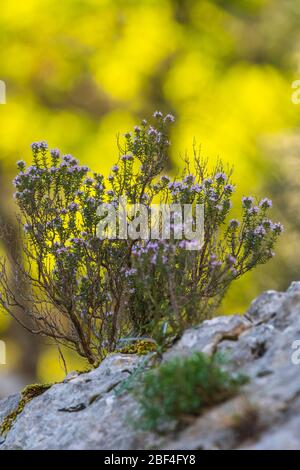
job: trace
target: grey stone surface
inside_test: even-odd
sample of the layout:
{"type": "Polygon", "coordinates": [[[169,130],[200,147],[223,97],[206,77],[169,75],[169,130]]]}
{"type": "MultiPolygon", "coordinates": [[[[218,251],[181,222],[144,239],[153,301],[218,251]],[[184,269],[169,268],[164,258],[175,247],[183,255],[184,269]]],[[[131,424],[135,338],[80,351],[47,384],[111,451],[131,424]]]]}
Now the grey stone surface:
{"type": "MultiPolygon", "coordinates": [[[[141,358],[134,355],[115,354],[106,358],[96,370],[81,375],[71,374],[64,382],[54,385],[42,395],[33,399],[24,409],[5,438],[0,439],[0,449],[144,449],[257,449],[300,449],[300,366],[292,363],[293,342],[300,339],[300,282],[292,284],[285,294],[272,291],[263,294],[254,301],[244,316],[238,315],[216,317],[186,331],[180,340],[164,354],[163,361],[172,357],[186,355],[193,351],[202,351],[208,354],[218,351],[228,355],[230,361],[228,365],[233,371],[246,373],[250,379],[239,395],[209,410],[194,420],[183,430],[160,436],[135,430],[130,422],[138,412],[137,406],[129,393],[116,394],[115,390],[140,364],[141,358]]],[[[19,397],[13,396],[0,402],[0,421],[16,407],[19,397]]]]}

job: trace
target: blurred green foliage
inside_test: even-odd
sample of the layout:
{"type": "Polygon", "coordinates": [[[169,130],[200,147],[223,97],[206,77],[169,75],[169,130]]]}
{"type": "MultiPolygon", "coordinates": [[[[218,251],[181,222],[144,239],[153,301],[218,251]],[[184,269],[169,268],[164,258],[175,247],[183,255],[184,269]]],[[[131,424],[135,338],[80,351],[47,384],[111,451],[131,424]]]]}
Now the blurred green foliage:
{"type": "MultiPolygon", "coordinates": [[[[296,135],[300,120],[300,109],[291,103],[291,82],[298,78],[300,26],[300,3],[292,0],[65,0],[28,0],[2,3],[1,7],[0,26],[1,77],[7,84],[7,104],[0,107],[1,138],[0,143],[1,187],[0,198],[1,214],[11,213],[11,179],[14,173],[14,162],[20,158],[30,159],[30,142],[45,139],[66,153],[72,153],[94,169],[107,171],[117,155],[115,137],[133,125],[139,117],[150,115],[156,108],[175,114],[177,118],[172,137],[172,164],[174,169],[180,163],[175,156],[190,149],[194,138],[201,144],[203,154],[210,157],[213,163],[218,156],[235,166],[235,178],[240,189],[237,198],[254,190],[259,194],[266,194],[283,202],[274,217],[284,222],[286,227],[276,259],[253,276],[249,275],[230,291],[222,309],[228,313],[243,311],[251,299],[265,288],[286,288],[299,270],[300,258],[298,238],[299,220],[295,216],[295,209],[289,210],[290,198],[287,186],[292,179],[296,195],[299,187],[291,176],[289,157],[295,144],[290,137],[296,135]]],[[[55,380],[59,377],[48,368],[48,376],[43,369],[43,379],[55,380]]],[[[292,168],[292,174],[300,170],[296,155],[296,163],[292,168]]],[[[50,363],[41,355],[41,363],[50,363]]]]}

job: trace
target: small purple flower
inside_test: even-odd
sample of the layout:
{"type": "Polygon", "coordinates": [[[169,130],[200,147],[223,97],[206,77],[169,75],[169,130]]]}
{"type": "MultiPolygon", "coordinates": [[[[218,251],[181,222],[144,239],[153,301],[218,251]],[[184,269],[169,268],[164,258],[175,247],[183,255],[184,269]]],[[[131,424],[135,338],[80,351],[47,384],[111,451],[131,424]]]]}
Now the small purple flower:
{"type": "Polygon", "coordinates": [[[93,184],[93,179],[89,177],[90,178],[86,178],[84,182],[85,184],[89,186],[93,184]]]}
{"type": "Polygon", "coordinates": [[[18,160],[16,164],[17,166],[20,170],[24,170],[24,169],[26,165],[26,163],[22,160],[18,160]]]}
{"type": "Polygon", "coordinates": [[[209,202],[210,200],[213,204],[214,203],[218,200],[218,196],[216,192],[212,189],[210,188],[208,191],[207,196],[208,194],[209,202]]]}
{"type": "Polygon", "coordinates": [[[283,232],[284,230],[284,228],[282,224],[280,223],[274,223],[272,226],[272,231],[277,234],[279,234],[283,232]]]}
{"type": "Polygon", "coordinates": [[[25,223],[24,226],[24,232],[27,233],[32,229],[32,225],[28,224],[30,223],[25,223]]]}
{"type": "Polygon", "coordinates": [[[191,189],[192,191],[198,193],[200,193],[202,190],[203,189],[201,185],[197,184],[193,185],[192,184],[191,189]]]}
{"type": "Polygon", "coordinates": [[[133,156],[131,155],[123,155],[121,158],[121,160],[125,162],[127,161],[131,161],[133,160],[133,156]]]}
{"type": "Polygon", "coordinates": [[[251,215],[257,215],[259,212],[259,208],[258,206],[254,206],[252,207],[248,210],[248,213],[251,215]]]}
{"type": "Polygon", "coordinates": [[[248,209],[253,205],[254,199],[252,196],[247,196],[249,197],[243,197],[242,199],[242,203],[243,207],[248,209]]]}
{"type": "Polygon", "coordinates": [[[267,209],[272,207],[272,200],[271,200],[267,198],[264,198],[260,201],[259,206],[263,208],[263,209],[267,209]]]}
{"type": "Polygon", "coordinates": [[[228,264],[232,266],[236,264],[237,261],[235,257],[231,255],[229,255],[227,259],[228,264]]]}
{"type": "Polygon", "coordinates": [[[143,126],[146,126],[147,124],[147,120],[145,119],[143,119],[141,123],[142,123],[143,126]]]}
{"type": "Polygon", "coordinates": [[[217,260],[213,260],[215,261],[211,261],[210,264],[211,268],[214,269],[220,268],[222,266],[222,262],[217,260]]]}
{"type": "Polygon", "coordinates": [[[40,149],[40,150],[45,151],[48,149],[48,143],[45,141],[41,141],[39,145],[40,149]]]}
{"type": "Polygon", "coordinates": [[[114,176],[113,175],[109,175],[108,179],[109,181],[113,181],[114,180],[114,176]]]}
{"type": "Polygon", "coordinates": [[[270,219],[266,219],[264,220],[263,220],[262,224],[266,230],[267,230],[271,229],[273,225],[271,220],[270,219]]]}
{"type": "Polygon", "coordinates": [[[191,174],[190,174],[186,176],[185,177],[183,180],[183,182],[189,184],[194,182],[195,178],[195,176],[191,174]]]}
{"type": "Polygon", "coordinates": [[[39,142],[35,142],[31,144],[31,148],[34,153],[37,153],[39,150],[39,142]]]}
{"type": "Polygon", "coordinates": [[[173,123],[175,121],[175,117],[171,114],[167,114],[164,119],[165,122],[169,122],[173,123]]]}
{"type": "Polygon", "coordinates": [[[232,202],[231,201],[226,199],[227,200],[225,200],[222,202],[223,210],[228,211],[230,208],[231,210],[232,204],[232,202]]]}
{"type": "Polygon", "coordinates": [[[61,247],[59,248],[58,248],[56,252],[58,255],[63,254],[68,252],[66,251],[68,251],[66,247],[61,247]]]}
{"type": "Polygon", "coordinates": [[[13,179],[13,184],[16,188],[17,187],[20,185],[21,181],[21,179],[19,175],[17,176],[13,179]]]}
{"type": "Polygon", "coordinates": [[[77,203],[73,202],[71,202],[69,206],[69,210],[71,211],[75,211],[78,210],[79,207],[77,203]]]}
{"type": "Polygon", "coordinates": [[[136,133],[136,134],[140,134],[141,130],[142,129],[138,126],[135,126],[134,129],[136,133]]]}
{"type": "Polygon", "coordinates": [[[183,189],[184,189],[184,187],[182,183],[183,182],[177,181],[178,182],[174,181],[176,182],[171,182],[168,186],[169,189],[173,191],[179,191],[183,189]]]}
{"type": "Polygon", "coordinates": [[[86,198],[86,202],[91,205],[94,205],[96,202],[95,198],[91,196],[90,196],[86,198]]]}
{"type": "Polygon", "coordinates": [[[227,184],[224,186],[224,190],[226,194],[232,194],[234,192],[235,188],[232,184],[227,184]]]}
{"type": "Polygon", "coordinates": [[[215,179],[219,184],[224,183],[227,179],[227,177],[225,173],[221,172],[220,172],[215,175],[215,179]]]}
{"type": "Polygon", "coordinates": [[[163,113],[160,111],[155,111],[153,115],[155,119],[156,118],[159,119],[163,117],[163,113]]]}
{"type": "Polygon", "coordinates": [[[82,246],[84,244],[84,240],[80,239],[82,238],[78,238],[74,237],[76,238],[71,238],[70,242],[71,240],[71,244],[72,243],[76,245],[82,246]]]}
{"type": "Polygon", "coordinates": [[[48,149],[48,145],[46,141],[41,141],[39,142],[35,142],[31,144],[31,148],[34,153],[36,153],[40,151],[46,151],[48,149]]]}
{"type": "Polygon", "coordinates": [[[158,132],[156,129],[151,126],[150,126],[148,131],[148,135],[151,136],[156,136],[158,132]]]}
{"type": "Polygon", "coordinates": [[[108,196],[114,196],[114,191],[113,190],[109,190],[106,192],[108,196]]]}
{"type": "Polygon", "coordinates": [[[203,183],[205,187],[207,187],[211,186],[213,182],[211,178],[207,178],[203,180],[203,183]]]}
{"type": "Polygon", "coordinates": [[[254,229],[253,233],[256,237],[261,238],[262,238],[266,235],[266,231],[264,227],[262,226],[264,225],[259,225],[254,229]]]}
{"type": "Polygon", "coordinates": [[[31,166],[27,167],[26,174],[32,175],[36,175],[38,172],[38,168],[34,165],[29,165],[31,166]]]}
{"type": "Polygon", "coordinates": [[[119,171],[119,167],[116,165],[115,164],[112,168],[112,172],[117,173],[119,171]]]}
{"type": "Polygon", "coordinates": [[[147,250],[157,250],[159,247],[158,242],[156,241],[150,241],[147,245],[147,250]]]}
{"type": "Polygon", "coordinates": [[[70,166],[67,170],[68,173],[71,174],[78,173],[80,171],[78,166],[70,166]]]}
{"type": "Polygon", "coordinates": [[[78,162],[79,164],[78,160],[72,157],[72,158],[69,163],[70,163],[71,166],[76,166],[79,171],[78,162]]]}
{"type": "Polygon", "coordinates": [[[79,167],[79,168],[82,173],[86,173],[90,170],[89,169],[88,167],[84,165],[84,166],[79,167]]]}
{"type": "Polygon", "coordinates": [[[60,155],[60,153],[59,149],[55,148],[56,149],[51,149],[50,152],[51,157],[55,160],[59,159],[60,155]]]}
{"type": "Polygon", "coordinates": [[[55,174],[58,170],[58,168],[53,166],[49,168],[50,175],[51,174],[55,174]]]}
{"type": "Polygon", "coordinates": [[[125,271],[125,277],[127,278],[132,276],[136,274],[137,272],[138,271],[134,268],[132,268],[125,271]]]}
{"type": "Polygon", "coordinates": [[[21,192],[15,193],[16,197],[21,198],[26,198],[26,196],[30,196],[32,194],[30,190],[27,188],[25,189],[21,192]]]}
{"type": "Polygon", "coordinates": [[[229,222],[229,224],[230,228],[235,229],[237,229],[239,227],[240,223],[237,219],[231,219],[229,222]]]}

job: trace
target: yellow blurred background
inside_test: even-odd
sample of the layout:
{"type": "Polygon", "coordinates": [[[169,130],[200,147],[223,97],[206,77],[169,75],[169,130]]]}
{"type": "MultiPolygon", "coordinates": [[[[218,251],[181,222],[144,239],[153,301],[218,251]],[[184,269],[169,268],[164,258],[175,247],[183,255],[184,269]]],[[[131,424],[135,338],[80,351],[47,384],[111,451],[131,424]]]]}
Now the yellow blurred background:
{"type": "MultiPolygon", "coordinates": [[[[17,0],[1,4],[0,23],[0,79],[7,84],[7,103],[0,106],[0,208],[1,224],[14,221],[13,189],[11,181],[15,174],[15,161],[21,158],[30,161],[30,142],[46,139],[51,147],[58,147],[65,153],[70,153],[95,170],[107,172],[117,156],[116,134],[122,135],[142,118],[149,118],[156,109],[176,115],[176,123],[173,127],[171,154],[173,169],[179,162],[179,156],[192,149],[193,138],[201,145],[202,153],[213,161],[219,156],[235,167],[234,179],[237,184],[236,202],[244,194],[272,197],[274,201],[274,217],[286,226],[274,260],[237,282],[230,290],[220,310],[227,313],[244,312],[252,298],[266,289],[286,289],[298,276],[300,261],[299,237],[300,220],[298,201],[300,193],[300,139],[298,133],[300,122],[300,107],[291,102],[292,82],[300,77],[300,2],[292,0],[76,0],[17,0]]],[[[49,381],[61,379],[64,375],[55,347],[24,333],[0,311],[0,338],[7,342],[7,366],[0,365],[0,397],[9,393],[34,380],[49,381]]],[[[69,369],[82,368],[85,364],[66,352],[69,369]]]]}

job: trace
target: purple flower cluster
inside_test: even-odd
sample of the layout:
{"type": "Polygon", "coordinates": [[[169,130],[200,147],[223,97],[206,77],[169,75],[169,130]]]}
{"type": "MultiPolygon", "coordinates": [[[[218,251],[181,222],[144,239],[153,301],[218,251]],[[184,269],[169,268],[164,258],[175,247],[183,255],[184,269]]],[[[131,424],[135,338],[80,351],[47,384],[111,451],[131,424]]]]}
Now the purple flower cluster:
{"type": "Polygon", "coordinates": [[[122,156],[121,159],[123,162],[131,161],[133,160],[133,156],[129,154],[130,155],[126,155],[126,154],[122,156]]]}
{"type": "Polygon", "coordinates": [[[259,212],[259,208],[258,206],[254,206],[252,207],[248,210],[248,213],[251,215],[257,215],[259,212]]]}
{"type": "Polygon", "coordinates": [[[271,200],[267,198],[263,198],[260,202],[259,205],[261,208],[266,209],[271,208],[272,206],[272,202],[271,200]]]}
{"type": "Polygon", "coordinates": [[[51,149],[50,152],[51,157],[55,160],[58,160],[60,157],[60,153],[59,149],[55,148],[56,149],[51,149]]]}
{"type": "Polygon", "coordinates": [[[231,219],[229,222],[229,227],[232,229],[237,229],[239,227],[240,223],[237,219],[231,219]]]}
{"type": "Polygon", "coordinates": [[[22,160],[18,160],[16,164],[19,170],[22,171],[25,169],[26,165],[26,163],[22,160]]]}
{"type": "Polygon", "coordinates": [[[280,223],[274,223],[271,228],[274,233],[279,234],[283,232],[284,230],[284,226],[280,223]]]}
{"type": "Polygon", "coordinates": [[[210,178],[205,178],[203,181],[203,183],[206,188],[211,186],[213,182],[214,181],[210,178]]]}
{"type": "Polygon", "coordinates": [[[47,151],[48,147],[48,145],[46,141],[38,141],[40,142],[35,142],[31,144],[31,148],[33,152],[34,153],[38,153],[40,151],[44,152],[47,151]]]}
{"type": "Polygon", "coordinates": [[[235,187],[231,184],[226,184],[224,187],[224,191],[225,193],[230,195],[231,194],[235,191],[235,187]]]}
{"type": "Polygon", "coordinates": [[[91,186],[93,183],[93,179],[89,177],[84,180],[84,184],[88,185],[86,186],[91,186]]]}
{"type": "Polygon", "coordinates": [[[125,270],[125,274],[124,272],[126,278],[128,278],[134,276],[137,272],[138,271],[134,268],[132,268],[125,270]]]}
{"type": "Polygon", "coordinates": [[[262,238],[266,235],[266,231],[264,227],[262,226],[264,225],[258,225],[254,230],[253,232],[254,236],[259,237],[257,238],[262,238]]]}
{"type": "Polygon", "coordinates": [[[168,122],[173,123],[175,121],[175,117],[171,114],[167,114],[164,119],[165,122],[168,122]]]}
{"type": "Polygon", "coordinates": [[[77,211],[79,209],[79,205],[77,203],[73,202],[71,202],[69,206],[69,210],[73,212],[73,211],[77,211]]]}
{"type": "Polygon", "coordinates": [[[194,183],[195,179],[195,176],[191,174],[190,174],[186,176],[185,176],[183,180],[183,182],[187,184],[191,184],[194,183]]]}
{"type": "Polygon", "coordinates": [[[227,177],[225,173],[221,172],[220,172],[215,175],[215,179],[219,184],[224,183],[227,179],[227,177]]]}
{"type": "Polygon", "coordinates": [[[246,196],[248,197],[243,197],[242,200],[242,204],[244,208],[249,209],[251,208],[254,202],[254,198],[251,196],[246,196]]]}

